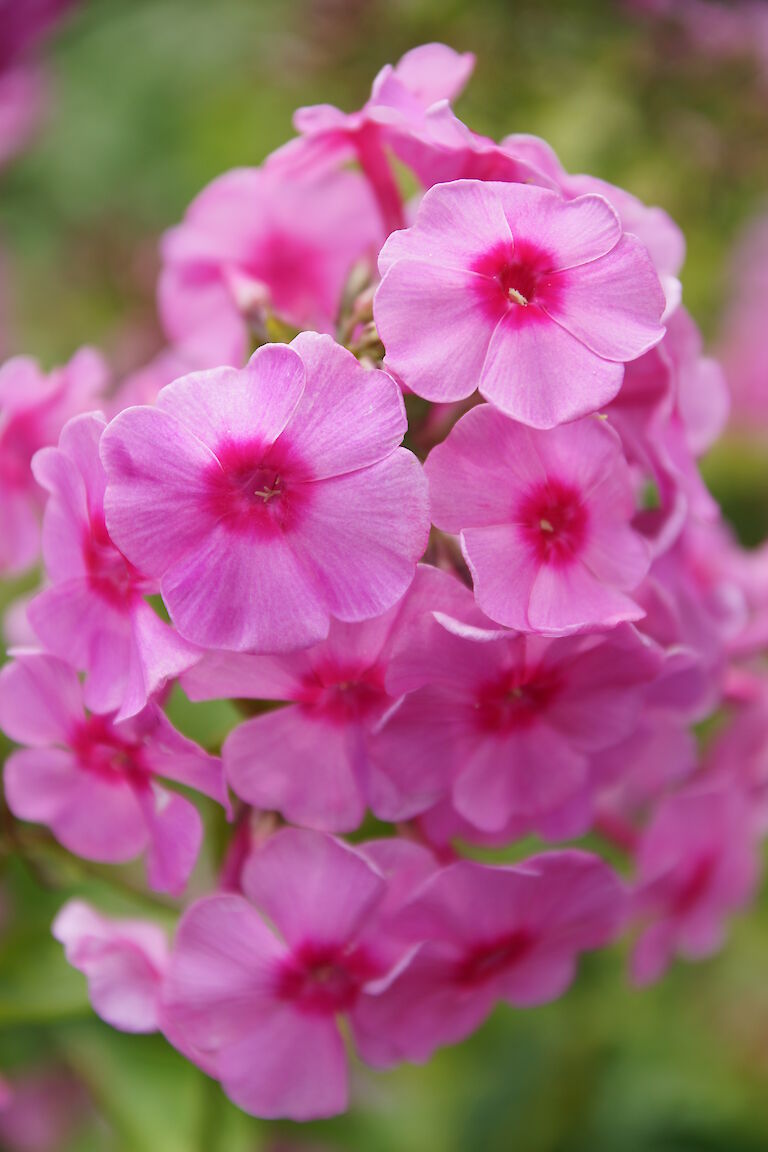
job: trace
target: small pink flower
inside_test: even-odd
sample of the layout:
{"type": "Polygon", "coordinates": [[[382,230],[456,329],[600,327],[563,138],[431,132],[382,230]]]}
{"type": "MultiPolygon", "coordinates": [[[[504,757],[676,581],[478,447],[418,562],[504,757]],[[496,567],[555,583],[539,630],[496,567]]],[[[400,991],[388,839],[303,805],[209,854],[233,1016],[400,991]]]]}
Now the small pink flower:
{"type": "Polygon", "coordinates": [[[431,138],[429,110],[459,95],[474,68],[474,56],[470,53],[460,54],[443,44],[433,43],[420,46],[408,52],[396,66],[386,65],[375,78],[370,98],[361,110],[348,114],[328,104],[297,109],[293,124],[301,136],[275,152],[267,162],[267,170],[276,170],[301,181],[318,172],[325,172],[353,162],[360,166],[376,200],[385,234],[404,225],[402,197],[388,157],[390,148],[398,152],[400,143],[413,140],[417,148],[422,137],[431,138]]]}
{"type": "MultiPolygon", "coordinates": [[[[459,816],[480,831],[509,839],[536,831],[549,838],[577,834],[583,833],[592,822],[591,799],[600,781],[593,778],[591,757],[628,737],[641,717],[646,694],[660,668],[661,656],[626,625],[609,634],[552,639],[490,631],[462,622],[472,615],[466,612],[459,621],[437,614],[442,627],[425,634],[421,642],[402,649],[390,662],[386,682],[390,695],[405,695],[399,707],[390,713],[377,738],[377,752],[395,779],[433,782],[437,773],[459,816]]],[[[441,797],[435,788],[433,804],[441,797]]]]}
{"type": "Polygon", "coordinates": [[[234,895],[211,896],[196,903],[182,917],[164,987],[163,1016],[173,1042],[196,1054],[238,1107],[258,1116],[304,1120],[332,1115],[345,1110],[348,1095],[346,1057],[337,1019],[341,1014],[355,1018],[362,997],[385,982],[407,958],[409,946],[393,943],[381,929],[381,920],[429,873],[431,857],[415,845],[394,841],[366,847],[365,853],[317,832],[286,829],[275,834],[252,857],[244,872],[245,897],[234,895]]]}
{"type": "Polygon", "coordinates": [[[432,450],[426,465],[434,524],[445,531],[461,535],[462,550],[470,568],[479,605],[490,618],[517,630],[556,635],[588,628],[608,628],[643,615],[641,607],[627,595],[645,576],[649,563],[648,547],[631,525],[635,510],[633,485],[617,436],[601,421],[593,417],[549,431],[535,431],[516,423],[489,405],[479,405],[460,419],[443,443],[432,450]]]}
{"type": "Polygon", "coordinates": [[[50,493],[43,524],[43,555],[50,585],[29,604],[26,612],[36,634],[48,651],[87,673],[84,695],[85,704],[92,712],[114,712],[118,721],[138,713],[164,684],[198,660],[201,653],[165,624],[144,599],[146,594],[157,592],[157,586],[142,576],[111,542],[105,526],[103,505],[105,477],[99,456],[99,441],[106,422],[99,415],[91,414],[70,420],[62,432],[58,448],[45,448],[34,456],[33,471],[38,483],[50,493]]]}
{"type": "Polygon", "coordinates": [[[193,700],[229,697],[292,701],[289,707],[268,711],[241,724],[227,736],[222,752],[227,777],[235,793],[257,808],[279,811],[288,821],[329,831],[351,831],[359,826],[368,807],[383,820],[405,820],[431,803],[435,772],[408,779],[401,778],[388,740],[384,757],[379,755],[377,733],[386,715],[399,701],[386,690],[385,677],[393,653],[411,644],[424,642],[424,629],[440,627],[431,617],[435,610],[449,611],[464,590],[452,576],[422,565],[407,595],[383,616],[356,625],[332,621],[328,639],[303,651],[280,656],[210,653],[182,679],[184,689],[193,700]]]}
{"type": "Polygon", "coordinates": [[[24,357],[13,358],[0,367],[0,572],[18,573],[32,566],[38,557],[40,545],[39,521],[44,496],[32,476],[30,465],[32,457],[39,448],[55,443],[63,426],[69,418],[91,406],[106,382],[107,370],[102,358],[91,349],[83,348],[63,367],[44,375],[34,360],[24,357]]]}
{"type": "Polygon", "coordinates": [[[222,369],[190,375],[162,389],[156,408],[132,408],[118,415],[103,434],[101,451],[108,478],[105,506],[109,535],[131,563],[159,582],[164,600],[180,634],[195,644],[232,650],[290,651],[325,638],[332,616],[349,623],[377,616],[392,606],[409,587],[428,534],[427,486],[416,457],[398,447],[407,424],[399,389],[383,371],[368,371],[328,337],[305,333],[289,347],[274,344],[258,350],[244,370],[222,369]]]}
{"type": "Polygon", "coordinates": [[[163,268],[159,284],[159,309],[168,338],[204,364],[231,364],[239,368],[248,357],[253,326],[263,333],[266,317],[273,314],[290,326],[334,332],[345,284],[354,265],[365,258],[372,264],[382,239],[374,207],[363,177],[351,172],[336,172],[297,181],[279,171],[241,168],[224,174],[202,191],[192,203],[182,224],[164,235],[163,268]]]}
{"type": "Polygon", "coordinates": [[[160,988],[168,959],[168,943],[164,932],[156,925],[146,921],[106,919],[82,901],[72,900],[61,909],[52,926],[53,936],[64,945],[68,962],[86,976],[92,1005],[96,1013],[111,1026],[123,1031],[138,1033],[153,1032],[159,1029],[160,988]]]}
{"type": "Polygon", "coordinates": [[[383,278],[374,300],[374,313],[390,367],[416,394],[437,402],[463,399],[476,389],[512,417],[536,428],[547,428],[596,411],[614,397],[621,386],[624,365],[655,345],[663,337],[664,294],[646,249],[635,237],[623,233],[616,213],[602,197],[588,195],[566,203],[553,191],[526,185],[468,181],[436,186],[426,193],[412,227],[391,236],[380,253],[379,268],[383,278]]]}
{"type": "Polygon", "coordinates": [[[76,672],[57,658],[45,654],[21,653],[0,672],[0,726],[11,739],[27,747],[12,753],[5,764],[4,783],[8,806],[17,818],[47,825],[66,849],[84,858],[109,863],[123,863],[146,852],[149,886],[176,894],[182,892],[197,858],[203,825],[193,803],[159,784],[158,777],[182,783],[226,805],[227,800],[220,762],[176,731],[154,703],[137,716],[119,724],[104,716],[86,715],[76,672]]]}
{"type": "Polygon", "coordinates": [[[83,1084],[68,1070],[53,1063],[24,1070],[15,1076],[4,1100],[0,1088],[0,1144],[5,1152],[58,1152],[70,1145],[77,1130],[89,1113],[90,1103],[83,1084]]]}
{"type": "Polygon", "coordinates": [[[535,856],[514,867],[493,867],[470,861],[460,861],[429,877],[393,921],[392,928],[418,949],[412,961],[380,993],[364,997],[353,1021],[355,1039],[363,1057],[374,1066],[390,1066],[402,1060],[424,1063],[438,1046],[461,1041],[481,1024],[499,1000],[524,1008],[558,999],[573,981],[579,953],[609,944],[620,929],[624,907],[623,890],[615,873],[598,858],[575,850],[535,856]]]}
{"type": "Polygon", "coordinates": [[[723,943],[725,917],[748,903],[757,882],[759,867],[757,827],[748,801],[732,779],[698,785],[665,800],[658,808],[639,845],[636,858],[637,884],[634,899],[635,914],[646,924],[635,949],[632,964],[633,977],[641,984],[657,980],[677,953],[694,960],[714,953],[723,943]]]}

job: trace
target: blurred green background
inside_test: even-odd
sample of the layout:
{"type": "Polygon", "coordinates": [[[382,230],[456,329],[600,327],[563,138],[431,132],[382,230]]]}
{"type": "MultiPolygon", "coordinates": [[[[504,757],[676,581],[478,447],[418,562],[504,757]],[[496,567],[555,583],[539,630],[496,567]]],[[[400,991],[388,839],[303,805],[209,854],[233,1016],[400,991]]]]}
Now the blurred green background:
{"type": "MultiPolygon", "coordinates": [[[[755,60],[716,61],[697,55],[673,29],[636,19],[608,0],[94,0],[76,10],[47,47],[51,97],[47,119],[32,147],[0,176],[0,237],[8,283],[4,352],[29,352],[50,367],[85,342],[101,346],[119,373],[139,365],[161,346],[153,299],[159,232],[176,221],[202,185],[230,166],[256,163],[291,134],[291,111],[306,102],[359,107],[378,68],[418,43],[438,39],[478,55],[477,73],[456,110],[476,129],[497,137],[516,130],[546,136],[569,169],[603,176],[668,209],[688,235],[683,298],[711,340],[730,289],[727,269],[731,247],[747,220],[768,207],[768,92],[755,60]]],[[[0,1069],[15,1076],[43,1061],[62,1063],[86,1084],[91,1104],[61,1152],[239,1152],[292,1146],[374,1152],[757,1152],[768,1147],[768,899],[735,927],[727,951],[706,964],[677,968],[657,987],[640,993],[627,985],[622,953],[589,957],[573,990],[559,1004],[527,1014],[501,1009],[469,1043],[440,1053],[428,1067],[380,1075],[356,1068],[353,1110],[344,1118],[307,1127],[262,1124],[238,1114],[213,1085],[158,1039],[120,1036],[92,1018],[81,978],[67,968],[49,933],[50,919],[69,893],[86,894],[107,910],[167,915],[132,893],[129,874],[121,891],[58,856],[30,869],[16,861],[4,865],[8,907],[0,910],[0,1069]]],[[[763,446],[729,438],[704,465],[710,484],[747,543],[768,533],[768,468],[763,446]]],[[[192,715],[177,703],[174,719],[211,742],[232,720],[221,708],[192,715]]]]}

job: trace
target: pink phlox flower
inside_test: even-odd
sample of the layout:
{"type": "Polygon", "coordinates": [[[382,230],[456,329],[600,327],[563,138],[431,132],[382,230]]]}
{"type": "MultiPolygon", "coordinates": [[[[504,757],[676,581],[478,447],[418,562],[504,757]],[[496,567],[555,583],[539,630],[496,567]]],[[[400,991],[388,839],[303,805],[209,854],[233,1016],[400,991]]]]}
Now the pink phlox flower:
{"type": "Polygon", "coordinates": [[[757,882],[759,868],[756,820],[746,796],[732,779],[701,783],[668,798],[658,807],[639,845],[636,856],[637,878],[633,900],[635,915],[644,926],[632,958],[633,978],[641,984],[657,980],[677,953],[692,960],[710,955],[723,944],[725,918],[748,902],[757,882]]]}
{"type": "Polygon", "coordinates": [[[160,991],[169,953],[166,935],[158,925],[142,920],[117,920],[104,917],[83,901],[71,900],[58,913],[52,927],[53,936],[63,944],[68,962],[86,976],[93,1010],[111,1026],[122,1031],[137,1033],[153,1032],[159,1029],[160,991]]]}
{"type": "Polygon", "coordinates": [[[285,828],[274,835],[252,856],[243,877],[245,896],[227,894],[208,897],[194,904],[181,919],[164,988],[164,1017],[172,1035],[197,1054],[237,1106],[258,1116],[304,1120],[336,1114],[348,1106],[347,1061],[337,1019],[342,1014],[354,1021],[365,995],[386,985],[411,955],[411,946],[392,940],[381,927],[394,913],[397,894],[417,887],[432,867],[430,855],[413,843],[388,844],[384,850],[355,848],[317,832],[285,828]]]}
{"type": "Polygon", "coordinates": [[[351,831],[360,825],[367,806],[382,820],[401,821],[426,808],[446,783],[440,777],[440,766],[413,779],[400,776],[389,739],[383,756],[378,751],[378,733],[387,715],[399,702],[385,688],[387,665],[398,650],[425,642],[425,632],[440,627],[432,617],[435,610],[449,611],[463,600],[463,589],[453,577],[432,567],[420,566],[406,597],[382,616],[359,624],[331,623],[328,639],[300,652],[275,656],[211,652],[181,680],[185,691],[194,700],[231,697],[286,701],[290,706],[265,712],[241,724],[227,736],[222,752],[227,778],[236,794],[258,809],[278,810],[287,821],[328,831],[351,831]]]}
{"type": "Polygon", "coordinates": [[[513,421],[489,405],[479,405],[460,419],[443,443],[433,449],[424,468],[429,481],[433,523],[442,530],[460,535],[463,553],[472,574],[478,604],[490,618],[517,630],[556,635],[585,629],[610,628],[621,622],[640,619],[644,611],[629,594],[639,585],[649,568],[648,546],[631,524],[636,511],[634,487],[617,435],[595,416],[548,431],[533,430],[513,421]]]}
{"type": "Polygon", "coordinates": [[[47,650],[86,673],[84,700],[91,712],[112,712],[118,722],[141,711],[153,695],[197,660],[202,653],[162,621],[144,597],[159,590],[156,582],[147,579],[130,564],[108,536],[104,515],[105,473],[99,457],[99,442],[106,422],[98,413],[73,418],[63,429],[58,447],[41,449],[33,459],[33,472],[39,484],[50,493],[43,520],[43,553],[49,585],[28,605],[27,614],[34,631],[47,650]]]}
{"type": "Polygon", "coordinates": [[[163,266],[158,289],[160,315],[168,338],[201,367],[230,364],[240,368],[248,357],[254,329],[263,339],[267,317],[274,316],[294,328],[334,332],[345,285],[354,265],[365,260],[373,267],[382,236],[371,197],[363,177],[351,171],[330,172],[299,180],[278,169],[240,168],[218,177],[194,199],[182,223],[165,234],[162,247],[163,266]]]}
{"type": "Polygon", "coordinates": [[[305,332],[288,345],[269,345],[256,352],[244,370],[222,369],[189,375],[163,389],[154,408],[138,407],[120,413],[102,435],[101,452],[108,478],[105,505],[108,533],[127,559],[150,578],[157,579],[172,621],[185,639],[205,647],[266,652],[291,651],[326,638],[332,617],[350,623],[378,616],[396,603],[410,585],[428,536],[427,485],[416,457],[398,446],[407,426],[400,390],[384,372],[367,370],[329,337],[305,332]]]}
{"type": "Polygon", "coordinates": [[[474,1031],[500,1000],[520,1008],[546,1003],[561,996],[573,980],[579,953],[607,945],[617,935],[624,914],[623,887],[613,871],[596,857],[576,850],[534,856],[513,867],[490,866],[463,859],[428,878],[394,919],[393,928],[418,949],[410,963],[380,993],[364,997],[353,1021],[355,1039],[363,1057],[375,1066],[386,1067],[405,1060],[423,1064],[440,1045],[456,1043],[474,1031]]]}
{"type": "Polygon", "coordinates": [[[431,188],[424,196],[412,227],[393,233],[378,256],[382,280],[374,299],[374,315],[386,352],[386,363],[417,394],[434,401],[460,400],[479,388],[482,395],[515,419],[536,428],[549,428],[599,410],[618,393],[626,364],[657,344],[663,335],[664,294],[646,248],[632,235],[623,233],[619,219],[604,197],[588,195],[569,202],[550,190],[521,184],[462,180],[431,188]]]}
{"type": "Polygon", "coordinates": [[[136,716],[119,724],[107,716],[85,714],[77,673],[61,660],[46,654],[20,652],[0,673],[0,726],[9,738],[25,747],[10,754],[4,769],[5,793],[9,808],[17,818],[47,825],[64,848],[84,858],[107,863],[124,863],[146,853],[148,881],[151,888],[176,894],[182,893],[196,860],[202,838],[202,823],[193,802],[163,786],[162,779],[182,784],[229,806],[220,761],[180,734],[152,702],[136,716]]]}
{"type": "MultiPolygon", "coordinates": [[[[388,717],[377,738],[378,755],[392,760],[391,772],[404,781],[435,778],[438,768],[442,789],[463,821],[496,840],[537,831],[546,836],[583,833],[591,824],[591,755],[628,737],[641,717],[646,694],[661,666],[660,654],[627,625],[608,634],[550,640],[543,637],[482,629],[473,624],[470,592],[465,593],[471,607],[458,619],[436,614],[443,627],[426,632],[423,641],[402,651],[390,661],[386,681],[389,693],[405,697],[388,717]]],[[[434,804],[442,798],[435,787],[434,804]]]]}
{"type": "Polygon", "coordinates": [[[32,457],[39,448],[56,443],[61,429],[68,419],[92,406],[107,381],[107,368],[101,357],[93,349],[83,348],[64,366],[45,375],[33,359],[16,356],[0,367],[0,571],[14,575],[32,566],[37,559],[40,547],[40,516],[44,495],[33,478],[30,465],[32,457]]]}

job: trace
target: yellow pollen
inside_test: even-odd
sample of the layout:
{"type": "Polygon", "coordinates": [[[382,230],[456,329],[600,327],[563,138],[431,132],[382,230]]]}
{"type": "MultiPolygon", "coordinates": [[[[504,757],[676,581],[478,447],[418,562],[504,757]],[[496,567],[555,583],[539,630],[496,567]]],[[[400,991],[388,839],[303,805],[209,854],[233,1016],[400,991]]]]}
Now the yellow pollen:
{"type": "Polygon", "coordinates": [[[514,288],[510,287],[508,290],[508,295],[511,300],[524,307],[528,307],[528,300],[521,292],[514,288]]]}
{"type": "Polygon", "coordinates": [[[270,499],[280,494],[280,489],[279,485],[280,479],[276,474],[273,484],[273,487],[268,489],[255,490],[253,494],[255,496],[261,497],[265,503],[268,503],[270,499]]]}
{"type": "Polygon", "coordinates": [[[550,521],[546,519],[540,519],[540,529],[545,532],[554,533],[554,528],[550,521]]]}

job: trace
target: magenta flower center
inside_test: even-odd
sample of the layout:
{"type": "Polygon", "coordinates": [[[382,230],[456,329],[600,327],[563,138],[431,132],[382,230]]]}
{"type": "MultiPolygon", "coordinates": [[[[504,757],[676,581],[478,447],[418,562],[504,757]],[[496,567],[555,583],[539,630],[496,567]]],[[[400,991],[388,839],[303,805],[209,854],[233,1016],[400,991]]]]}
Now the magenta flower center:
{"type": "Polygon", "coordinates": [[[136,568],[132,566],[110,540],[102,514],[91,518],[90,531],[85,535],[82,546],[83,557],[90,585],[95,592],[114,607],[127,610],[146,588],[146,582],[136,568]]]}
{"type": "Polygon", "coordinates": [[[706,893],[712,882],[717,863],[717,856],[712,853],[707,853],[694,863],[675,895],[674,906],[677,913],[682,914],[691,910],[706,893]]]}
{"type": "Polygon", "coordinates": [[[364,984],[377,974],[377,970],[362,950],[346,949],[342,946],[305,944],[296,949],[284,963],[279,972],[277,993],[280,998],[291,1002],[302,1012],[323,1015],[347,1011],[354,1005],[364,984]]]}
{"type": "Polygon", "coordinates": [[[378,666],[363,667],[331,663],[314,671],[314,675],[306,677],[302,685],[301,693],[297,702],[313,710],[321,712],[327,718],[340,724],[378,718],[391,701],[384,687],[384,669],[378,666]]]}
{"type": "Polygon", "coordinates": [[[127,782],[137,789],[148,788],[151,771],[145,763],[142,744],[122,739],[107,719],[98,715],[92,715],[77,727],[72,736],[71,746],[81,768],[109,782],[127,782]]]}
{"type": "Polygon", "coordinates": [[[211,468],[207,474],[208,508],[213,515],[232,530],[263,535],[273,535],[291,529],[298,519],[309,498],[305,487],[292,480],[292,468],[286,465],[278,445],[266,446],[258,442],[233,443],[222,444],[217,451],[218,465],[211,468]]]}
{"type": "Polygon", "coordinates": [[[528,727],[547,709],[560,692],[561,680],[554,672],[528,669],[516,669],[482,687],[475,700],[475,713],[476,721],[481,730],[488,733],[508,733],[528,727]]]}
{"type": "Polygon", "coordinates": [[[531,492],[518,509],[515,517],[522,526],[525,536],[539,561],[548,564],[566,564],[574,560],[583,548],[586,539],[588,523],[588,513],[579,492],[572,486],[550,479],[547,483],[531,492]]]}
{"type": "Polygon", "coordinates": [[[484,983],[503,973],[528,956],[536,941],[536,937],[528,928],[518,928],[499,940],[481,945],[471,951],[459,962],[456,973],[456,981],[462,985],[476,986],[484,983]]]}
{"type": "Polygon", "coordinates": [[[525,240],[518,240],[514,245],[511,241],[502,242],[481,256],[472,266],[471,270],[479,277],[476,287],[486,306],[486,310],[495,318],[499,319],[511,312],[516,313],[518,319],[529,321],[539,314],[538,308],[535,313],[525,314],[529,306],[537,303],[537,293],[544,279],[551,270],[552,261],[550,256],[525,240]]]}

